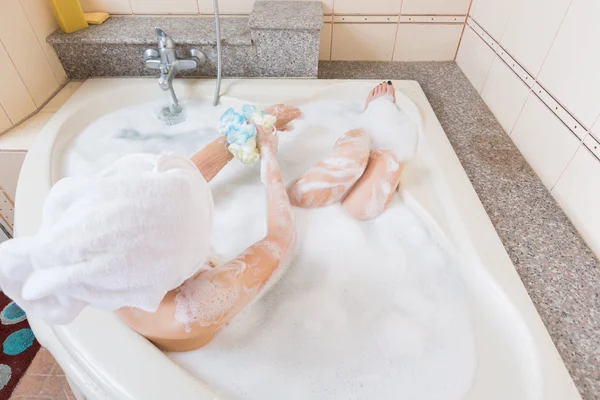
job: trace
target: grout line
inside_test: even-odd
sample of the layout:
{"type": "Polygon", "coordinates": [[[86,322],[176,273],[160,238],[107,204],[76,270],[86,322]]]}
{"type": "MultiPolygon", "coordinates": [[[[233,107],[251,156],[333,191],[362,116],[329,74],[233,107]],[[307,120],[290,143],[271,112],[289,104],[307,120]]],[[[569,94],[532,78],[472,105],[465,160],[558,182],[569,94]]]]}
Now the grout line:
{"type": "Polygon", "coordinates": [[[400,0],[400,7],[397,18],[396,24],[396,28],[393,45],[392,52],[391,60],[390,61],[394,60],[396,45],[398,39],[398,35],[400,23],[400,16],[402,13],[402,9],[404,4],[404,0],[400,0]]]}
{"type": "MultiPolygon", "coordinates": [[[[62,86],[59,86],[59,88],[33,112],[28,115],[16,123],[15,123],[8,129],[4,131],[0,131],[0,138],[4,134],[14,129],[39,113],[43,111],[41,110],[71,81],[67,80],[62,86]]],[[[53,113],[51,112],[43,112],[46,113],[53,113]]],[[[0,150],[1,152],[5,150],[0,150]]]]}
{"type": "Polygon", "coordinates": [[[456,50],[453,60],[456,61],[458,53],[462,40],[465,30],[467,26],[468,18],[469,18],[473,3],[473,0],[470,0],[469,6],[467,10],[466,17],[465,17],[463,26],[456,50]]]}
{"type": "Polygon", "coordinates": [[[567,7],[559,25],[555,33],[551,43],[545,56],[543,61],[538,70],[534,78],[537,83],[537,81],[539,76],[548,57],[554,44],[560,30],[565,20],[569,10],[574,0],[570,0],[569,3],[568,7],[567,7]]]}
{"type": "MultiPolygon", "coordinates": [[[[38,35],[31,22],[27,13],[23,7],[22,2],[22,0],[19,0],[18,2],[22,12],[23,12],[31,30],[34,34],[38,43],[41,52],[42,52],[49,68],[56,81],[57,85],[61,86],[60,85],[58,77],[55,74],[49,59],[46,53],[43,48],[42,43],[38,35]]],[[[34,102],[35,104],[35,99],[34,102]]]]}
{"type": "Polygon", "coordinates": [[[486,31],[487,34],[491,37],[500,45],[503,38],[506,33],[508,25],[511,19],[517,12],[517,8],[518,2],[513,0],[513,7],[507,18],[502,31],[499,36],[498,39],[495,38],[486,31]]]}
{"type": "Polygon", "coordinates": [[[8,119],[10,126],[8,129],[8,130],[12,129],[12,128],[14,125],[12,121],[6,112],[6,111],[3,107],[1,103],[0,105],[0,112],[4,113],[4,116],[5,114],[7,119],[8,119]]]}
{"type": "Polygon", "coordinates": [[[334,28],[335,12],[335,0],[332,0],[331,7],[331,25],[330,40],[329,61],[333,60],[332,59],[333,47],[333,32],[334,28]]]}
{"type": "MultiPolygon", "coordinates": [[[[23,79],[18,69],[14,63],[9,53],[6,48],[1,39],[0,40],[0,47],[6,52],[7,56],[8,57],[20,80],[27,92],[33,105],[37,106],[29,90],[29,89],[23,80],[23,79]]],[[[13,123],[13,127],[16,126],[22,122],[24,121],[22,120],[16,123],[13,123]]],[[[33,115],[38,111],[36,110],[31,114],[27,117],[24,119],[26,119],[33,115]]],[[[13,122],[10,116],[7,114],[8,118],[13,122]]]]}
{"type": "Polygon", "coordinates": [[[600,138],[597,138],[596,134],[594,133],[595,129],[597,126],[600,127],[600,115],[599,115],[596,120],[591,126],[589,130],[589,132],[594,138],[600,139],[600,138]]]}
{"type": "MultiPolygon", "coordinates": [[[[479,92],[479,93],[481,96],[488,80],[490,73],[491,70],[497,58],[501,58],[500,57],[499,55],[495,53],[494,49],[492,49],[488,44],[488,47],[494,51],[494,57],[492,60],[488,69],[480,91],[479,92]]],[[[479,37],[475,31],[474,33],[479,37]]],[[[485,41],[484,42],[487,46],[487,43],[485,41]]],[[[484,39],[479,38],[482,40],[484,39]]]]}
{"type": "Polygon", "coordinates": [[[507,133],[510,138],[522,114],[524,109],[528,102],[532,94],[532,92],[535,96],[535,93],[533,93],[533,86],[531,89],[530,87],[526,98],[525,101],[522,106],[512,127],[511,128],[510,132],[507,133]]]}
{"type": "Polygon", "coordinates": [[[571,156],[563,169],[556,180],[551,187],[549,191],[552,193],[552,192],[557,184],[558,183],[568,167],[582,146],[586,148],[588,147],[583,145],[583,141],[584,140],[582,140],[574,152],[572,156],[571,156]]]}

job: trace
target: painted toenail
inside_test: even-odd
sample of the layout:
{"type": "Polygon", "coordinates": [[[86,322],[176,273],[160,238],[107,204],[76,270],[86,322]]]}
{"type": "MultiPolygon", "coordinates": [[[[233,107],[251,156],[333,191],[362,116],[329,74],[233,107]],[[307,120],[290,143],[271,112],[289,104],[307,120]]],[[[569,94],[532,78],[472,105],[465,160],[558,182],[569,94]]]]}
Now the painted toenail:
{"type": "Polygon", "coordinates": [[[392,81],[390,81],[386,82],[390,85],[392,85],[392,81]]]}

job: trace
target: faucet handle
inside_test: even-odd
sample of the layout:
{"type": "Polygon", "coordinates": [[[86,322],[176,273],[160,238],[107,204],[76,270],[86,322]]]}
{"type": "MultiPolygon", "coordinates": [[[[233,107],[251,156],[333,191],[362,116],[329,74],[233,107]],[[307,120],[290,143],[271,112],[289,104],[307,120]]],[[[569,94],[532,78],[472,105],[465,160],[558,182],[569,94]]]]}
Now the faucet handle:
{"type": "Polygon", "coordinates": [[[155,27],[155,31],[158,37],[158,48],[175,49],[175,44],[174,42],[161,28],[155,27]]]}
{"type": "Polygon", "coordinates": [[[143,57],[145,61],[147,61],[158,57],[159,55],[158,51],[154,49],[148,49],[144,51],[143,57]]]}

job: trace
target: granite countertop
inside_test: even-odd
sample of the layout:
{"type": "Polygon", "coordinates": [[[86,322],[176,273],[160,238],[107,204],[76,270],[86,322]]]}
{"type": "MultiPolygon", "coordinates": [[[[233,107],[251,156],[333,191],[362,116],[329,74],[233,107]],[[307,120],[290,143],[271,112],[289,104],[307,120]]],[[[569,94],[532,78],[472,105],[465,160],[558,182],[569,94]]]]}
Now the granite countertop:
{"type": "MultiPolygon", "coordinates": [[[[216,38],[214,17],[163,17],[141,16],[125,17],[111,17],[104,23],[100,25],[93,25],[85,29],[69,34],[63,33],[60,29],[47,37],[47,41],[52,44],[135,44],[154,45],[158,42],[154,27],[159,27],[175,40],[177,44],[201,44],[216,45],[216,38]]],[[[252,45],[251,32],[248,23],[248,17],[221,17],[220,21],[221,37],[224,44],[235,45],[252,45]]]]}
{"type": "Polygon", "coordinates": [[[323,14],[322,3],[319,1],[257,1],[254,5],[252,13],[250,16],[249,25],[252,29],[271,29],[275,30],[288,29],[293,29],[298,30],[302,29],[311,30],[320,30],[323,25],[323,14]]]}
{"type": "Polygon", "coordinates": [[[553,198],[491,113],[477,92],[454,62],[393,63],[389,62],[322,62],[319,66],[319,77],[330,79],[401,79],[419,81],[504,245],[578,389],[585,400],[600,399],[600,271],[597,260],[553,198]]]}

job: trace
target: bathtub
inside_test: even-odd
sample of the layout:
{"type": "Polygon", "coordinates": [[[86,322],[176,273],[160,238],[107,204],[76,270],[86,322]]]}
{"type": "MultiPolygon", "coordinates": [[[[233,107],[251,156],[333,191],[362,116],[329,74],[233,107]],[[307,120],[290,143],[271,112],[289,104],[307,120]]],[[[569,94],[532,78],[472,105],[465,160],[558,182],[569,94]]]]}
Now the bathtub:
{"type": "MultiPolygon", "coordinates": [[[[564,365],[469,180],[418,83],[413,81],[396,81],[397,103],[418,125],[420,137],[417,155],[407,165],[402,180],[401,193],[435,229],[435,235],[460,258],[459,273],[465,285],[475,338],[476,370],[467,399],[521,399],[568,400],[580,397],[564,365]]],[[[221,397],[205,384],[174,363],[164,354],[121,322],[114,314],[88,308],[68,326],[50,326],[36,318],[30,318],[31,325],[38,339],[57,359],[78,399],[216,399],[221,397]]],[[[44,128],[27,155],[19,178],[15,219],[16,236],[34,235],[40,225],[44,199],[49,189],[61,176],[61,157],[68,143],[92,121],[115,109],[159,98],[162,94],[154,79],[92,79],[85,82],[44,128]]],[[[378,82],[367,81],[289,80],[224,80],[222,88],[222,103],[235,98],[258,104],[296,104],[309,99],[351,99],[363,101],[367,92],[378,82]]],[[[205,80],[177,80],[174,87],[181,98],[211,97],[215,82],[205,80]]]]}

